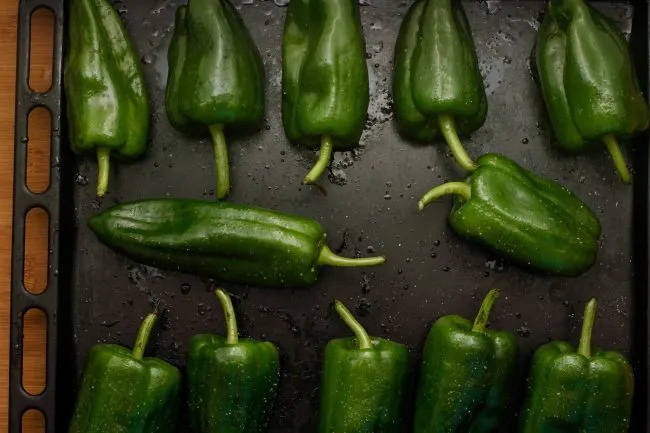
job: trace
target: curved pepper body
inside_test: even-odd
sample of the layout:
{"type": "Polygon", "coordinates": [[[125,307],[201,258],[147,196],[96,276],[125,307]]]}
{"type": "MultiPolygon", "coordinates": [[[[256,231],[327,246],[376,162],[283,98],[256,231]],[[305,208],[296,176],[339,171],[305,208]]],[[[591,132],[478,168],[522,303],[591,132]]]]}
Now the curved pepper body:
{"type": "MultiPolygon", "coordinates": [[[[650,114],[638,82],[627,42],[615,23],[582,0],[551,0],[539,31],[535,53],[537,72],[549,116],[559,145],[563,150],[574,153],[583,152],[598,141],[602,142],[608,137],[624,138],[648,128],[650,114]]],[[[619,162],[617,169],[624,180],[627,175],[623,162],[619,162]]],[[[615,153],[611,151],[616,163],[618,150],[617,145],[615,153]]]]}
{"type": "Polygon", "coordinates": [[[553,274],[572,276],[585,272],[595,261],[601,228],[596,215],[576,196],[558,183],[540,177],[526,170],[507,158],[494,154],[486,154],[478,159],[478,168],[465,180],[472,192],[468,199],[457,196],[450,217],[450,223],[457,233],[469,239],[481,243],[497,253],[516,262],[553,274]]]}
{"type": "Polygon", "coordinates": [[[430,141],[440,136],[439,115],[451,116],[455,121],[458,132],[468,134],[484,125],[487,113],[487,101],[470,27],[459,0],[418,0],[410,8],[401,27],[396,45],[393,96],[394,94],[396,120],[400,133],[411,139],[419,141],[430,141]]]}
{"type": "Polygon", "coordinates": [[[591,353],[591,335],[596,312],[596,300],[594,298],[587,304],[580,343],[577,349],[567,342],[557,341],[548,343],[537,349],[533,358],[526,399],[520,420],[520,433],[586,432],[593,433],[628,433],[632,409],[634,378],[632,367],[624,356],[617,352],[601,352],[591,353]]]}
{"type": "MultiPolygon", "coordinates": [[[[453,315],[441,317],[433,324],[429,332],[424,348],[416,401],[414,433],[487,433],[497,431],[503,421],[507,409],[515,372],[518,349],[516,338],[511,333],[486,329],[475,330],[471,321],[459,316],[453,315]]],[[[487,312],[483,320],[487,322],[487,312]]]]}
{"type": "Polygon", "coordinates": [[[238,283],[288,287],[307,285],[316,282],[319,265],[352,266],[383,263],[383,258],[369,259],[345,259],[334,256],[325,244],[326,235],[321,225],[314,220],[270,210],[240,204],[180,199],[152,199],[118,205],[92,218],[88,224],[102,242],[138,262],[171,270],[191,273],[238,283]],[[342,265],[336,261],[348,261],[342,265]]]}
{"type": "MultiPolygon", "coordinates": [[[[69,429],[70,433],[131,432],[138,433],[172,433],[176,431],[176,424],[179,411],[182,378],[180,371],[175,367],[157,358],[146,358],[136,355],[138,342],[133,352],[121,346],[110,344],[95,345],[90,351],[87,359],[75,409],[69,429]]],[[[140,339],[143,353],[149,331],[140,339]]]]}
{"type": "Polygon", "coordinates": [[[170,68],[167,86],[166,107],[168,117],[173,126],[181,130],[201,124],[206,134],[209,126],[218,125],[236,128],[252,128],[262,123],[264,112],[264,68],[257,48],[237,11],[227,0],[190,0],[187,6],[180,6],[177,12],[174,36],[168,54],[170,68]]]}
{"type": "MultiPolygon", "coordinates": [[[[108,180],[108,154],[130,160],[146,152],[150,112],[147,92],[138,56],[118,14],[106,0],[74,0],[70,2],[69,35],[69,49],[64,70],[64,83],[71,148],[75,154],[85,154],[93,151],[106,153],[105,167],[100,167],[100,172],[105,168],[106,184],[108,180]]],[[[98,187],[99,196],[105,193],[98,187]]]]}
{"type": "Polygon", "coordinates": [[[268,423],[279,379],[279,356],[276,348],[272,343],[255,341],[250,339],[241,339],[235,344],[228,344],[224,336],[209,334],[195,335],[190,342],[187,371],[189,387],[188,403],[190,424],[193,432],[202,433],[256,433],[264,431],[268,423]]]}
{"type": "Polygon", "coordinates": [[[334,150],[348,150],[353,146],[357,145],[364,128],[369,100],[369,84],[365,53],[365,41],[362,31],[358,6],[356,0],[292,0],[288,7],[283,38],[283,93],[282,106],[284,130],[289,140],[315,149],[320,147],[322,136],[330,136],[334,150]]]}

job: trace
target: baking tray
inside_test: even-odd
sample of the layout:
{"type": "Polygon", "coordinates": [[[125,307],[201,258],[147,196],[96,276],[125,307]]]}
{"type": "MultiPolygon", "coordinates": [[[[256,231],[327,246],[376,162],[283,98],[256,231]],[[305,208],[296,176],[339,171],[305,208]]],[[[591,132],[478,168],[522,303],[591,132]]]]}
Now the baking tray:
{"type": "MultiPolygon", "coordinates": [[[[302,179],[316,155],[287,143],[281,125],[281,37],[287,0],[238,0],[234,3],[251,31],[264,60],[267,84],[267,119],[254,135],[229,139],[233,200],[317,218],[328,231],[330,247],[345,255],[385,253],[390,261],[382,267],[363,269],[323,269],[319,282],[310,288],[287,290],[222,285],[233,294],[242,335],[274,341],[281,351],[282,378],[269,432],[316,432],[321,358],[327,340],[351,334],[329,307],[335,297],[350,306],[371,334],[409,344],[415,369],[429,324],[442,314],[474,315],[484,294],[494,286],[503,290],[491,317],[491,327],[517,332],[521,350],[517,377],[525,377],[533,350],[551,339],[577,340],[584,303],[592,296],[599,297],[599,315],[594,334],[594,345],[618,350],[631,357],[636,375],[636,396],[632,432],[649,432],[647,371],[648,361],[648,135],[639,136],[625,149],[635,174],[633,187],[621,185],[604,150],[573,158],[560,154],[552,144],[552,135],[539,92],[531,76],[529,61],[544,5],[541,1],[492,1],[463,3],[473,30],[488,95],[489,109],[486,125],[463,141],[472,156],[491,151],[502,152],[543,176],[558,180],[585,200],[598,214],[604,227],[598,259],[592,269],[579,278],[548,277],[521,269],[464,242],[452,232],[447,222],[451,200],[441,200],[419,213],[415,202],[431,186],[461,177],[445,145],[413,145],[396,134],[391,105],[392,60],[397,31],[411,1],[363,0],[361,10],[371,87],[369,116],[359,150],[336,154],[329,176],[321,181],[321,188],[301,186],[302,179]]],[[[172,34],[174,12],[181,0],[126,0],[115,2],[138,48],[150,93],[153,119],[147,156],[132,164],[114,164],[109,191],[102,203],[95,199],[96,165],[93,157],[77,158],[68,151],[62,114],[61,75],[62,36],[65,20],[63,0],[20,1],[16,123],[16,155],[11,317],[10,432],[20,432],[20,416],[27,408],[39,408],[46,416],[48,432],[66,430],[87,352],[97,342],[132,344],[140,320],[158,301],[166,310],[148,351],[183,368],[189,337],[200,332],[224,332],[223,316],[212,292],[220,282],[134,264],[100,244],[85,224],[92,215],[117,203],[147,197],[180,197],[213,199],[214,176],[210,143],[187,138],[171,128],[164,113],[164,93],[167,71],[166,51],[172,34]],[[24,216],[30,207],[43,206],[50,214],[50,254],[48,290],[40,296],[27,295],[22,285],[24,216]],[[51,186],[44,194],[32,195],[24,185],[26,120],[29,110],[40,104],[53,113],[51,186]],[[32,93],[27,86],[30,14],[41,5],[53,9],[56,19],[54,86],[45,94],[32,93]],[[32,306],[47,312],[47,388],[41,396],[30,396],[21,388],[22,314],[32,306]]],[[[648,89],[648,3],[599,3],[595,6],[614,19],[629,36],[643,86],[648,89]]],[[[526,380],[520,379],[512,397],[513,407],[502,432],[515,432],[517,405],[522,400],[526,380]]]]}

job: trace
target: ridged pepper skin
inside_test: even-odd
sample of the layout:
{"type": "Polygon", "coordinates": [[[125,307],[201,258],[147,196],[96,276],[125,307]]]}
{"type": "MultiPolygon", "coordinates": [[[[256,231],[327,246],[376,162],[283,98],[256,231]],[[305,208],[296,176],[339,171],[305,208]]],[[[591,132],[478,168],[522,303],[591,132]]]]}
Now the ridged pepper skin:
{"type": "Polygon", "coordinates": [[[292,0],[287,9],[282,46],[283,66],[283,87],[282,110],[285,134],[290,141],[311,148],[320,148],[320,155],[317,163],[305,178],[305,183],[315,183],[329,165],[333,150],[346,151],[357,145],[364,129],[369,101],[369,84],[365,53],[365,40],[363,35],[357,0],[292,0]]]}
{"type": "Polygon", "coordinates": [[[479,67],[471,30],[460,0],[417,0],[411,7],[402,24],[395,47],[393,93],[397,127],[401,135],[416,141],[431,141],[443,135],[457,161],[465,170],[474,170],[474,163],[461,144],[457,134],[469,134],[484,125],[487,113],[487,99],[479,67]]]}
{"type": "Polygon", "coordinates": [[[236,319],[233,306],[229,296],[221,288],[215,291],[223,307],[227,329],[227,335],[201,334],[194,336],[190,341],[187,365],[188,387],[188,415],[191,431],[195,433],[260,433],[266,430],[275,399],[280,375],[280,362],[277,348],[272,343],[239,338],[236,319]]]}
{"type": "Polygon", "coordinates": [[[594,263],[598,249],[598,240],[601,231],[600,222],[592,210],[575,195],[558,183],[543,178],[525,169],[504,156],[496,154],[485,154],[477,160],[478,168],[468,176],[465,182],[452,182],[440,185],[427,193],[419,202],[420,209],[443,195],[452,194],[456,196],[450,217],[450,224],[458,234],[470,240],[482,244],[498,254],[517,263],[551,274],[570,276],[576,276],[586,271],[594,263]]]}
{"type": "Polygon", "coordinates": [[[224,130],[228,129],[244,131],[253,130],[262,125],[264,114],[264,88],[265,74],[260,54],[240,16],[228,0],[190,0],[187,6],[180,6],[176,14],[175,29],[168,53],[169,71],[165,102],[168,119],[176,129],[193,134],[210,133],[213,140],[217,178],[216,199],[223,199],[228,195],[230,188],[228,156],[224,130]]]}
{"type": "Polygon", "coordinates": [[[100,344],[93,347],[89,353],[69,430],[70,433],[96,433],[117,432],[140,433],[174,433],[179,410],[182,378],[177,368],[157,358],[142,358],[157,315],[153,312],[145,318],[140,328],[133,351],[115,344],[100,344]]]}
{"type": "Polygon", "coordinates": [[[335,307],[340,316],[355,334],[356,338],[344,338],[331,340],[326,346],[325,351],[320,394],[320,408],[319,433],[399,433],[404,431],[403,418],[403,404],[406,393],[410,366],[410,358],[406,346],[385,339],[370,337],[365,330],[342,303],[335,301],[335,307]]]}
{"type": "Polygon", "coordinates": [[[593,299],[586,305],[580,343],[577,350],[569,343],[560,341],[551,342],[539,347],[533,358],[526,401],[521,416],[520,433],[625,433],[629,431],[630,419],[632,408],[634,377],[630,364],[622,354],[615,352],[601,352],[591,353],[591,336],[596,313],[596,300],[593,299]]]}
{"type": "Polygon", "coordinates": [[[335,254],[325,245],[326,235],[319,222],[307,218],[251,206],[224,202],[166,198],[145,200],[117,205],[93,217],[89,222],[89,226],[103,243],[137,262],[170,270],[196,274],[236,283],[280,287],[294,287],[312,284],[317,280],[319,265],[349,267],[378,265],[384,263],[385,257],[345,258],[335,254]]]}
{"type": "Polygon", "coordinates": [[[498,431],[507,409],[515,372],[518,349],[516,338],[512,333],[490,330],[486,328],[492,306],[498,295],[498,290],[494,289],[486,297],[474,322],[455,315],[441,317],[431,327],[424,348],[416,401],[414,433],[486,433],[498,431]]]}
{"type": "Polygon", "coordinates": [[[140,59],[118,14],[107,0],[71,0],[69,4],[68,49],[64,73],[64,86],[70,143],[73,153],[81,155],[96,152],[98,163],[97,196],[102,197],[108,188],[110,161],[111,156],[127,160],[133,159],[145,153],[147,145],[150,112],[148,96],[140,66],[140,59]]]}
{"type": "Polygon", "coordinates": [[[621,180],[626,183],[630,183],[630,174],[616,140],[647,129],[650,119],[649,111],[638,82],[627,42],[615,23],[582,0],[551,0],[538,33],[535,55],[538,79],[558,144],[563,150],[574,153],[584,152],[598,142],[605,143],[612,157],[621,180]]]}

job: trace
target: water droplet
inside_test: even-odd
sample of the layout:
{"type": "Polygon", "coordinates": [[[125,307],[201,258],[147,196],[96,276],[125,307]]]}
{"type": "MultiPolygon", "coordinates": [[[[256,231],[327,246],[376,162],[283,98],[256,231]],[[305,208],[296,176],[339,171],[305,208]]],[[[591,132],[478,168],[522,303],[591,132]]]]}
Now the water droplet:
{"type": "Polygon", "coordinates": [[[584,183],[586,179],[586,176],[582,175],[579,178],[579,182],[582,183],[584,183]]]}
{"type": "Polygon", "coordinates": [[[367,274],[368,273],[363,272],[361,276],[361,287],[362,293],[368,293],[370,290],[370,280],[367,274]]]}
{"type": "Polygon", "coordinates": [[[274,3],[276,6],[283,7],[287,6],[290,2],[290,0],[274,0],[274,3]]]}
{"type": "Polygon", "coordinates": [[[368,246],[367,248],[367,252],[371,254],[374,254],[375,253],[375,249],[374,246],[368,246]]]}
{"type": "Polygon", "coordinates": [[[204,315],[207,311],[207,306],[203,303],[199,303],[198,306],[198,314],[200,315],[204,315]]]}
{"type": "Polygon", "coordinates": [[[370,24],[372,25],[370,26],[371,30],[373,30],[378,31],[383,29],[382,23],[380,22],[375,22],[370,24]]]}
{"type": "Polygon", "coordinates": [[[80,186],[84,186],[88,185],[89,182],[87,177],[77,173],[75,177],[75,182],[80,186]]]}
{"type": "Polygon", "coordinates": [[[355,308],[356,313],[359,317],[363,317],[367,316],[370,312],[371,304],[368,300],[364,299],[361,299],[355,308]]]}
{"type": "Polygon", "coordinates": [[[147,54],[143,56],[141,60],[143,64],[144,64],[148,65],[153,63],[153,61],[150,55],[147,54]]]}
{"type": "Polygon", "coordinates": [[[250,5],[254,3],[254,0],[242,0],[242,4],[245,5],[250,5]]]}
{"type": "Polygon", "coordinates": [[[384,197],[385,200],[390,200],[392,198],[390,194],[385,194],[384,197]]]}
{"type": "Polygon", "coordinates": [[[450,267],[446,266],[445,265],[442,269],[442,271],[447,272],[451,271],[450,270],[450,267]]]}
{"type": "Polygon", "coordinates": [[[435,245],[436,247],[440,245],[440,240],[435,240],[433,243],[434,247],[435,245]]]}
{"type": "Polygon", "coordinates": [[[186,295],[189,293],[191,289],[191,285],[188,283],[182,283],[180,287],[180,290],[182,294],[186,295]]]}
{"type": "Polygon", "coordinates": [[[154,167],[158,168],[160,166],[159,162],[154,162],[154,167]]]}
{"type": "Polygon", "coordinates": [[[374,44],[372,48],[374,53],[378,53],[382,51],[384,47],[384,42],[382,41],[378,42],[380,43],[374,44]]]}
{"type": "Polygon", "coordinates": [[[367,6],[371,6],[371,2],[368,0],[359,0],[359,5],[363,7],[367,6]]]}
{"type": "Polygon", "coordinates": [[[25,143],[29,142],[28,141],[28,137],[24,137],[26,136],[20,138],[20,142],[25,143]]]}
{"type": "Polygon", "coordinates": [[[430,256],[435,259],[437,256],[438,255],[434,252],[432,252],[430,256]]]}
{"type": "Polygon", "coordinates": [[[505,56],[503,60],[504,63],[506,64],[510,64],[512,63],[512,59],[508,56],[505,56]]]}
{"type": "Polygon", "coordinates": [[[530,336],[531,334],[530,330],[527,325],[526,327],[525,325],[516,329],[516,333],[521,337],[526,338],[530,336]]]}
{"type": "Polygon", "coordinates": [[[529,143],[529,139],[528,138],[524,138],[521,140],[522,144],[527,144],[529,143]]]}

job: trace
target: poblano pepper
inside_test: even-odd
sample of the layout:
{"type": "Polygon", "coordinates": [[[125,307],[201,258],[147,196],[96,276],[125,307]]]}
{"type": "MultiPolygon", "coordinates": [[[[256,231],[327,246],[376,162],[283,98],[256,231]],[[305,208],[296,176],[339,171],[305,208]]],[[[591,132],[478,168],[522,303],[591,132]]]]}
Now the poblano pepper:
{"type": "Polygon", "coordinates": [[[65,64],[64,83],[70,144],[73,152],[80,155],[96,152],[98,168],[97,196],[104,196],[108,187],[111,156],[127,160],[136,158],[146,151],[150,112],[147,92],[140,66],[140,59],[118,14],[107,0],[71,0],[69,8],[68,41],[68,54],[65,64]]]}
{"type": "Polygon", "coordinates": [[[345,267],[372,266],[384,263],[385,257],[347,258],[336,255],[325,245],[326,235],[322,226],[315,220],[251,206],[224,202],[181,199],[150,199],[117,205],[93,217],[88,224],[102,242],[137,262],[170,270],[191,273],[242,284],[282,287],[305,286],[317,281],[318,267],[324,265],[345,267]]]}
{"type": "Polygon", "coordinates": [[[275,398],[280,374],[280,365],[278,351],[273,343],[239,338],[237,324],[233,306],[229,295],[219,288],[216,292],[224,312],[228,336],[205,334],[195,335],[190,342],[187,367],[188,381],[188,415],[191,431],[195,433],[261,433],[266,429],[275,398]]]}
{"type": "Polygon", "coordinates": [[[622,182],[630,183],[630,174],[618,144],[618,139],[628,137],[637,132],[647,129],[650,119],[648,107],[640,88],[626,40],[614,22],[582,0],[551,0],[538,33],[535,55],[538,78],[558,144],[565,151],[576,153],[583,152],[598,142],[605,144],[611,155],[622,182]]]}
{"type": "Polygon", "coordinates": [[[493,288],[486,297],[473,323],[466,319],[455,315],[441,317],[431,327],[424,348],[416,401],[414,433],[487,433],[497,431],[503,420],[507,407],[515,372],[518,349],[515,336],[511,333],[486,329],[490,312],[499,292],[493,288]]]}
{"type": "Polygon", "coordinates": [[[445,139],[458,163],[466,170],[473,170],[476,166],[461,144],[458,134],[469,134],[483,125],[487,114],[487,99],[479,67],[471,30],[460,0],[417,0],[411,7],[402,24],[395,48],[393,93],[397,126],[401,134],[410,139],[420,141],[431,141],[442,135],[445,139]]]}
{"type": "Polygon", "coordinates": [[[570,343],[560,341],[550,342],[540,347],[534,354],[527,398],[521,417],[520,433],[626,433],[629,429],[632,408],[634,380],[631,366],[622,354],[615,352],[591,352],[591,336],[596,314],[597,301],[593,299],[586,304],[580,341],[577,351],[570,343]]]}
{"type": "Polygon", "coordinates": [[[209,132],[213,140],[217,183],[215,198],[222,199],[228,195],[230,188],[228,153],[224,134],[226,130],[251,130],[261,125],[264,114],[264,68],[259,52],[241,18],[228,0],[190,0],[187,6],[179,6],[176,16],[175,29],[168,53],[169,71],[166,94],[166,110],[169,121],[177,129],[195,134],[199,132],[209,132]]]}
{"type": "Polygon", "coordinates": [[[369,101],[369,84],[365,53],[365,41],[362,30],[357,0],[292,0],[288,7],[283,38],[283,90],[282,109],[285,134],[290,141],[312,148],[321,148],[317,163],[304,179],[305,184],[315,183],[327,168],[330,162],[333,150],[349,150],[359,142],[365,123],[369,101]]]}
{"type": "Polygon", "coordinates": [[[157,317],[156,312],[146,316],[139,329],[133,351],[114,344],[100,344],[93,347],[88,355],[81,385],[69,430],[70,433],[98,433],[113,432],[156,433],[175,432],[177,418],[179,410],[182,378],[177,368],[157,358],[143,358],[148,340],[157,317]]]}
{"type": "Polygon", "coordinates": [[[384,339],[371,337],[341,302],[335,301],[336,311],[357,337],[330,340],[325,349],[320,398],[320,410],[319,433],[396,433],[403,432],[405,427],[402,422],[403,405],[407,386],[410,364],[408,349],[404,345],[384,339]]]}
{"type": "Polygon", "coordinates": [[[464,182],[452,182],[441,185],[428,192],[419,202],[420,209],[443,195],[454,194],[455,198],[450,217],[450,224],[459,235],[482,244],[498,254],[515,262],[552,274],[574,276],[585,272],[595,261],[601,228],[596,215],[578,197],[556,182],[545,179],[521,167],[506,157],[496,154],[485,154],[477,160],[477,169],[470,174],[464,182]]]}

